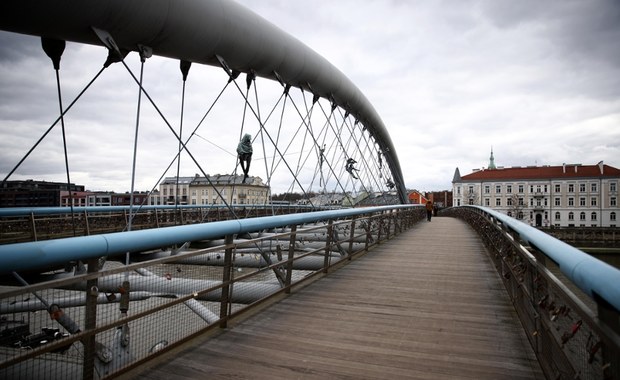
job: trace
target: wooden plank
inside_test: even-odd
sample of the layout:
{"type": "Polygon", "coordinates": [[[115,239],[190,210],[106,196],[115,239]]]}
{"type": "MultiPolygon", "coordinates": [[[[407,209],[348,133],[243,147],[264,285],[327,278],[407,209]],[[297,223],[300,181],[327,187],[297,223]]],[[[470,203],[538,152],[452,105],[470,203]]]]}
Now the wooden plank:
{"type": "Polygon", "coordinates": [[[323,379],[327,378],[360,379],[402,378],[407,379],[545,379],[514,310],[481,242],[472,229],[461,221],[449,218],[434,218],[432,222],[425,222],[374,249],[364,257],[298,291],[273,306],[215,337],[146,370],[138,377],[143,379],[264,378],[323,379]]]}

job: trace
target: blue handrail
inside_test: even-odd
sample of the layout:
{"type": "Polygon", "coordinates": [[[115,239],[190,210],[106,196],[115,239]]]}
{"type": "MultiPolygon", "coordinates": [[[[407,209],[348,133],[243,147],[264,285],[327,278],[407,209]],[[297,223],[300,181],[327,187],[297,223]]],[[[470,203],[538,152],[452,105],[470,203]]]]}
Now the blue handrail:
{"type": "Polygon", "coordinates": [[[345,218],[363,214],[367,214],[396,209],[403,209],[417,207],[412,205],[392,205],[384,206],[310,212],[233,220],[141,230],[32,242],[0,245],[0,273],[5,273],[52,266],[74,260],[83,260],[126,253],[155,249],[185,242],[218,238],[231,234],[237,234],[284,226],[304,224],[324,220],[345,218]]]}
{"type": "Polygon", "coordinates": [[[477,209],[491,216],[517,233],[521,239],[536,248],[556,263],[563,274],[584,292],[594,299],[598,296],[614,306],[616,310],[620,310],[620,270],[531,226],[511,217],[488,208],[479,206],[464,206],[477,209]]]}
{"type": "Polygon", "coordinates": [[[190,209],[229,208],[227,207],[238,208],[257,208],[261,209],[282,208],[298,208],[305,209],[313,207],[309,205],[285,204],[237,204],[233,205],[215,204],[207,205],[161,205],[125,206],[81,206],[73,207],[73,211],[70,207],[20,207],[0,208],[0,217],[10,217],[34,215],[51,215],[62,214],[81,213],[85,212],[90,213],[117,212],[128,211],[132,208],[135,212],[142,211],[165,210],[171,211],[178,209],[186,210],[190,209]]]}

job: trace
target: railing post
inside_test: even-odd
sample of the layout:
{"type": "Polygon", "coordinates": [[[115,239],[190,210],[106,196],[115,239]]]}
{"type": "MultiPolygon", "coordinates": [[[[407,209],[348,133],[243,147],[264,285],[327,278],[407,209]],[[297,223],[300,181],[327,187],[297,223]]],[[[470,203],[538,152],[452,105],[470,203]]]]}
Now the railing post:
{"type": "Polygon", "coordinates": [[[393,210],[390,210],[386,213],[388,214],[387,219],[387,227],[386,236],[386,240],[389,240],[391,227],[393,216],[393,210]]]}
{"type": "Polygon", "coordinates": [[[226,244],[223,272],[222,287],[221,291],[220,314],[220,322],[219,324],[220,328],[227,328],[228,311],[228,307],[230,302],[230,284],[232,268],[232,255],[233,249],[232,245],[233,241],[233,235],[225,235],[225,246],[226,244]]]}
{"type": "MultiPolygon", "coordinates": [[[[608,369],[603,369],[603,378],[608,379],[620,379],[620,352],[614,349],[614,344],[605,344],[602,348],[603,367],[608,369]]],[[[603,300],[598,300],[597,303],[598,318],[605,324],[613,330],[616,334],[620,334],[620,324],[619,311],[605,301],[603,300]]]]}
{"type": "Polygon", "coordinates": [[[87,210],[84,210],[85,226],[86,231],[86,235],[89,236],[90,234],[89,222],[88,218],[88,214],[87,210]]]}
{"type": "Polygon", "coordinates": [[[328,223],[325,250],[324,263],[324,267],[323,271],[324,273],[328,273],[328,269],[330,261],[331,251],[332,238],[333,230],[333,220],[330,219],[328,223]]]}
{"type": "MultiPolygon", "coordinates": [[[[97,310],[97,303],[98,293],[97,286],[98,282],[97,277],[93,279],[87,280],[85,292],[86,292],[85,318],[84,322],[85,332],[96,328],[97,310]]],[[[83,370],[82,379],[94,379],[95,359],[97,353],[96,342],[96,334],[90,334],[82,340],[84,347],[84,353],[83,370]]],[[[95,258],[88,261],[88,273],[94,273],[98,271],[99,260],[95,258]]]]}
{"type": "Polygon", "coordinates": [[[365,241],[365,245],[364,249],[366,253],[368,250],[371,234],[371,224],[372,222],[369,216],[366,220],[365,227],[366,234],[365,241]]]}
{"type": "Polygon", "coordinates": [[[356,225],[355,215],[352,219],[351,224],[351,228],[349,240],[348,259],[349,260],[353,259],[352,258],[353,248],[353,242],[355,235],[355,223],[356,225]]]}
{"type": "Polygon", "coordinates": [[[289,239],[288,260],[286,267],[286,272],[285,287],[286,285],[285,293],[290,295],[290,287],[292,278],[293,262],[295,246],[296,236],[297,225],[291,225],[291,234],[289,239]]]}
{"type": "Polygon", "coordinates": [[[33,212],[30,213],[30,217],[32,232],[32,237],[33,241],[37,241],[38,240],[37,237],[36,226],[34,214],[33,212]]]}
{"type": "Polygon", "coordinates": [[[378,219],[379,220],[378,225],[377,244],[380,244],[381,242],[381,237],[383,225],[384,212],[382,210],[378,219]]]}

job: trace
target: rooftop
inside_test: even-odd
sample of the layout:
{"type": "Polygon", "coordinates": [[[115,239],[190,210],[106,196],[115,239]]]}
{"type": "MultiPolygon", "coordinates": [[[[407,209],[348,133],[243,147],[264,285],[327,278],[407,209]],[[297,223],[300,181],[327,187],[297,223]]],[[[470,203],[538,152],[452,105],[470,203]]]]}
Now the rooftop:
{"type": "Polygon", "coordinates": [[[595,165],[565,164],[558,166],[538,166],[516,167],[477,170],[470,174],[461,176],[461,181],[500,180],[525,180],[548,179],[595,178],[620,177],[620,169],[601,163],[595,165]]]}

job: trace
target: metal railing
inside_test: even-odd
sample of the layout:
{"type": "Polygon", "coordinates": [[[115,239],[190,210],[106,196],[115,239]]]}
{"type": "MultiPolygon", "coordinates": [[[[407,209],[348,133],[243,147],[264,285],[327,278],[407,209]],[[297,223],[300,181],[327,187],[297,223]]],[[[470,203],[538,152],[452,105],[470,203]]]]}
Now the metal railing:
{"type": "Polygon", "coordinates": [[[445,210],[445,214],[465,219],[481,236],[487,248],[517,312],[531,344],[548,379],[620,379],[620,270],[613,267],[536,229],[507,216],[487,208],[472,206],[466,206],[445,210]]]}
{"type": "Polygon", "coordinates": [[[64,378],[104,378],[119,375],[207,331],[227,326],[229,321],[276,297],[337,268],[370,248],[410,227],[424,217],[422,208],[409,206],[386,206],[361,209],[337,210],[236,220],[36,242],[0,245],[0,277],[4,283],[0,296],[1,331],[0,342],[0,379],[64,378]]]}
{"type": "Polygon", "coordinates": [[[279,204],[270,204],[258,205],[244,204],[228,205],[215,204],[211,205],[165,205],[127,206],[103,206],[71,207],[0,208],[0,244],[5,244],[53,239],[76,236],[86,236],[105,233],[126,231],[130,217],[132,220],[132,230],[146,229],[188,224],[273,215],[279,215],[329,209],[329,207],[313,207],[309,205],[279,204]]]}

